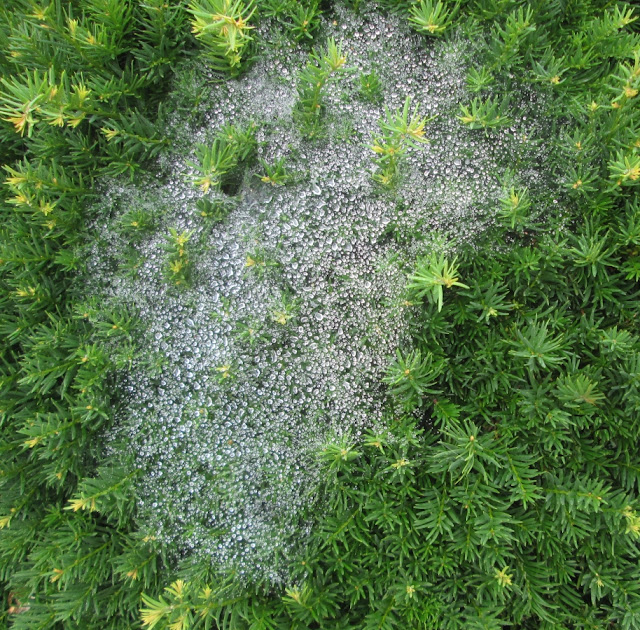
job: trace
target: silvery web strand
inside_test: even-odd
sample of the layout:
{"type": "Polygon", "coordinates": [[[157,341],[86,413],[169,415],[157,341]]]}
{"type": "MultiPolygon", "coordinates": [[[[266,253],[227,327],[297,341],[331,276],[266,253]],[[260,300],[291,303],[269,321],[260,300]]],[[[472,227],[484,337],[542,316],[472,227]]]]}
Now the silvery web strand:
{"type": "MultiPolygon", "coordinates": [[[[113,445],[127,444],[143,474],[138,484],[140,524],[177,553],[205,557],[220,568],[234,568],[249,578],[286,581],[286,560],[302,548],[310,525],[308,512],[315,505],[318,470],[313,456],[323,442],[348,433],[355,439],[366,429],[385,426],[388,406],[380,380],[392,354],[409,343],[405,282],[415,259],[438,234],[455,243],[473,243],[493,222],[502,187],[498,177],[506,164],[534,164],[515,173],[518,183],[535,191],[544,187],[545,145],[528,143],[544,125],[535,118],[536,103],[521,102],[513,126],[487,136],[466,130],[455,117],[460,103],[470,100],[464,85],[471,45],[459,40],[427,44],[397,19],[367,9],[361,17],[340,9],[322,28],[342,44],[350,67],[359,70],[329,86],[326,99],[326,139],[311,143],[303,140],[291,117],[296,98],[296,72],[306,63],[307,53],[293,46],[269,49],[243,78],[212,87],[201,108],[205,123],[194,131],[177,116],[173,121],[174,146],[159,159],[160,175],[136,186],[124,181],[105,181],[104,200],[86,281],[89,294],[137,308],[145,327],[142,356],[119,378],[120,408],[117,427],[108,437],[113,445]],[[187,181],[197,142],[210,142],[224,123],[240,124],[258,122],[259,156],[271,163],[284,155],[291,170],[307,174],[301,183],[279,188],[261,182],[254,171],[246,174],[238,192],[238,203],[224,222],[208,228],[194,204],[204,194],[187,181]],[[396,198],[380,193],[372,181],[371,138],[385,109],[400,108],[408,95],[424,115],[440,114],[426,130],[431,143],[408,153],[396,198]],[[204,242],[195,261],[193,287],[177,292],[162,277],[166,256],[162,246],[170,227],[192,231],[191,243],[204,242]],[[148,210],[155,218],[155,232],[133,245],[115,229],[120,215],[134,208],[148,210]],[[373,106],[357,96],[358,73],[375,69],[384,85],[384,103],[373,106]],[[136,275],[124,274],[116,263],[131,246],[144,259],[136,275]],[[259,275],[246,262],[256,250],[278,264],[259,275]],[[295,300],[295,316],[283,325],[276,316],[284,300],[295,300]],[[249,328],[260,331],[260,339],[251,345],[238,333],[249,328]],[[220,378],[220,366],[230,366],[228,379],[220,378]]],[[[264,37],[273,36],[274,26],[262,26],[264,37]]],[[[203,81],[207,71],[201,68],[194,81],[203,81]]],[[[225,195],[211,191],[211,200],[225,195]]]]}

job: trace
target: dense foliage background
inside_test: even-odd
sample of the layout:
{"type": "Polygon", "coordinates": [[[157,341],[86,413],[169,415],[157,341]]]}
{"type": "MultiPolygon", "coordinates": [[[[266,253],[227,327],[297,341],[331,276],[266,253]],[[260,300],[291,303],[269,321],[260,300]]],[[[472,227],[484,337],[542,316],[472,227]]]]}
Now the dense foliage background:
{"type": "MultiPolygon", "coordinates": [[[[395,401],[389,431],[358,443],[336,442],[319,454],[326,469],[325,510],[284,594],[264,587],[242,588],[209,566],[168,563],[156,542],[137,534],[131,471],[97,463],[100,434],[112,421],[110,374],[131,359],[136,322],[130,313],[86,302],[74,283],[97,177],[135,173],[164,147],[162,97],[179,61],[202,53],[220,74],[239,75],[261,43],[249,27],[266,19],[279,21],[290,38],[312,44],[321,12],[330,17],[331,3],[267,0],[253,4],[220,0],[186,3],[80,0],[73,2],[7,2],[0,11],[1,56],[0,133],[5,180],[2,192],[0,323],[3,338],[0,389],[0,579],[3,591],[0,624],[13,628],[297,628],[640,628],[638,537],[640,358],[637,317],[640,270],[640,209],[636,195],[640,177],[640,40],[635,17],[628,3],[491,0],[463,2],[379,2],[380,10],[399,12],[426,38],[460,32],[487,44],[467,80],[479,97],[461,108],[460,122],[485,134],[504,122],[504,97],[528,84],[546,94],[562,159],[552,166],[565,189],[563,225],[534,218],[526,190],[507,190],[499,212],[501,223],[478,247],[448,255],[427,251],[408,280],[406,299],[412,303],[415,344],[392,358],[386,380],[395,401]]],[[[321,93],[301,87],[300,126],[311,142],[320,122],[321,93]]],[[[394,168],[382,160],[379,172],[393,180],[394,168]]],[[[325,69],[340,68],[337,50],[325,69]]]]}

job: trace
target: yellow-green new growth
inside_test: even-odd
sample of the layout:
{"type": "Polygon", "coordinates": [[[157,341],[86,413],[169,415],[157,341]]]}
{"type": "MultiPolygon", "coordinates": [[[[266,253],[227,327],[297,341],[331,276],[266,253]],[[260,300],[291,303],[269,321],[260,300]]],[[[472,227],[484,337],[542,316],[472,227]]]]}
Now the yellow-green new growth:
{"type": "Polygon", "coordinates": [[[409,276],[408,288],[416,292],[417,297],[426,297],[432,302],[436,303],[440,312],[443,305],[443,288],[449,289],[455,286],[466,289],[470,288],[459,281],[456,256],[450,263],[443,254],[432,253],[431,255],[418,261],[415,275],[409,276]]]}
{"type": "Polygon", "coordinates": [[[459,7],[457,3],[451,11],[447,9],[445,4],[440,0],[434,2],[431,0],[421,0],[419,5],[413,5],[410,10],[410,16],[409,21],[413,27],[419,32],[433,36],[441,36],[451,24],[459,7]]]}
{"type": "Polygon", "coordinates": [[[399,160],[409,147],[415,147],[428,142],[425,136],[425,125],[437,116],[428,117],[420,116],[417,105],[411,111],[411,97],[406,97],[403,108],[392,112],[385,106],[385,119],[379,121],[379,126],[383,133],[381,137],[374,136],[373,144],[368,146],[376,155],[373,161],[379,167],[373,176],[374,180],[385,187],[389,187],[396,183],[399,172],[399,160]]]}
{"type": "Polygon", "coordinates": [[[494,576],[500,587],[505,588],[512,585],[512,575],[508,573],[510,568],[505,566],[502,570],[496,569],[494,576]]]}
{"type": "Polygon", "coordinates": [[[435,119],[437,115],[426,117],[420,115],[417,104],[411,111],[411,97],[407,97],[402,110],[399,109],[393,113],[385,107],[386,120],[379,123],[379,126],[384,130],[398,136],[409,144],[418,143],[427,143],[428,141],[425,136],[425,124],[435,119]]]}
{"type": "Polygon", "coordinates": [[[255,11],[252,0],[246,4],[240,0],[233,2],[229,0],[193,0],[189,5],[188,11],[194,16],[191,22],[193,34],[207,47],[207,54],[214,69],[223,72],[228,72],[233,76],[239,74],[241,67],[245,50],[252,40],[249,31],[255,27],[248,23],[255,11]]]}

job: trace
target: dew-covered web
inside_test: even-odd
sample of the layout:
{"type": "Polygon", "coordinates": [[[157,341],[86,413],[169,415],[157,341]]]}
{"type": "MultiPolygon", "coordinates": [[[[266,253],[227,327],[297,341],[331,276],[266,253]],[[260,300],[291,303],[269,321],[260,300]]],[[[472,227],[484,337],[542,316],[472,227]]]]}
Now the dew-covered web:
{"type": "MultiPolygon", "coordinates": [[[[140,524],[177,553],[209,558],[217,567],[236,567],[242,575],[278,581],[286,578],[285,561],[304,544],[319,475],[312,454],[331,436],[349,433],[356,439],[364,430],[385,425],[385,392],[379,381],[394,350],[408,344],[406,274],[436,234],[471,244],[491,225],[503,187],[499,180],[509,165],[517,182],[534,192],[543,188],[544,145],[528,141],[542,132],[535,116],[536,103],[520,102],[513,127],[488,135],[464,129],[456,117],[460,103],[470,101],[464,87],[470,44],[457,40],[427,44],[397,19],[367,9],[360,17],[340,9],[323,23],[324,33],[341,42],[352,71],[327,89],[325,137],[312,143],[303,139],[291,118],[296,96],[296,73],[306,62],[307,52],[285,46],[271,46],[244,77],[211,87],[202,103],[206,123],[195,131],[176,116],[172,132],[176,142],[159,160],[159,175],[139,185],[118,181],[107,183],[87,275],[89,293],[133,308],[140,314],[144,327],[141,355],[119,379],[119,420],[107,441],[129,449],[142,472],[137,486],[140,524]],[[195,202],[204,194],[187,181],[197,142],[209,142],[224,124],[258,123],[259,156],[270,162],[285,156],[288,168],[304,176],[300,183],[276,188],[259,180],[259,165],[246,173],[236,196],[236,205],[224,221],[213,225],[202,218],[195,202]],[[408,95],[424,115],[440,115],[426,130],[431,143],[407,156],[396,196],[380,192],[372,181],[371,138],[385,107],[400,108],[408,95]],[[166,283],[164,243],[170,228],[192,231],[194,277],[191,287],[179,290],[166,283]],[[154,232],[132,243],[117,228],[121,214],[134,209],[147,210],[154,218],[154,232]],[[376,106],[358,97],[358,74],[376,69],[384,88],[383,102],[376,106]],[[135,273],[127,273],[122,261],[133,252],[142,261],[135,273]],[[257,256],[276,264],[259,267],[246,263],[257,256]],[[292,318],[279,317],[288,302],[292,318]]],[[[265,25],[262,34],[272,38],[275,28],[265,25]]],[[[224,193],[207,193],[213,199],[224,193]]]]}

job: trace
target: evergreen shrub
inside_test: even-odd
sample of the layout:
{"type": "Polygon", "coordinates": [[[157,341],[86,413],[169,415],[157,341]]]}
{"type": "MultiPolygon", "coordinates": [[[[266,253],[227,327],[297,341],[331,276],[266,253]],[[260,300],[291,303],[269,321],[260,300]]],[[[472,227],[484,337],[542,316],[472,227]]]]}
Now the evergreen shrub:
{"type": "Polygon", "coordinates": [[[0,196],[0,591],[0,628],[299,629],[640,628],[640,454],[640,346],[638,324],[640,261],[640,37],[633,3],[592,0],[254,1],[8,0],[0,9],[0,155],[5,177],[0,196]]]}

